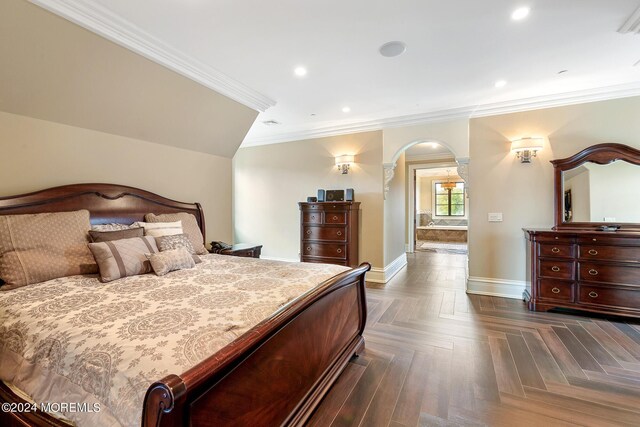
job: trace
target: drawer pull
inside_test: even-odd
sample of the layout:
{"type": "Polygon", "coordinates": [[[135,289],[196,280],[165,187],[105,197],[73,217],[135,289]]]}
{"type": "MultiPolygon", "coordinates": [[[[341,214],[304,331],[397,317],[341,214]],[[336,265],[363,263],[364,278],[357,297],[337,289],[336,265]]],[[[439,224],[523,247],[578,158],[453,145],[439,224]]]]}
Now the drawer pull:
{"type": "Polygon", "coordinates": [[[594,276],[598,275],[598,271],[594,269],[591,269],[587,272],[591,275],[594,276]]]}
{"type": "Polygon", "coordinates": [[[339,230],[336,234],[338,235],[336,236],[341,236],[342,234],[341,230],[340,232],[339,230]]]}
{"type": "Polygon", "coordinates": [[[342,253],[342,249],[338,248],[340,249],[337,249],[337,253],[340,253],[338,254],[342,253]]]}
{"type": "Polygon", "coordinates": [[[316,209],[317,207],[318,206],[312,205],[312,209],[316,209]]]}
{"type": "Polygon", "coordinates": [[[588,296],[592,298],[597,298],[599,296],[598,293],[597,293],[593,291],[590,292],[589,292],[588,296]]]}
{"type": "Polygon", "coordinates": [[[555,253],[559,253],[560,251],[560,249],[556,247],[554,247],[553,249],[552,247],[552,252],[555,253]]]}
{"type": "Polygon", "coordinates": [[[333,216],[333,220],[335,221],[339,219],[338,218],[337,216],[333,216]]]}
{"type": "Polygon", "coordinates": [[[315,216],[312,215],[311,218],[313,221],[315,218],[315,216]]]}
{"type": "Polygon", "coordinates": [[[311,251],[311,247],[307,247],[306,249],[308,252],[311,251]]]}
{"type": "Polygon", "coordinates": [[[560,268],[556,266],[552,266],[551,270],[555,272],[559,272],[560,270],[560,268]]]}
{"type": "Polygon", "coordinates": [[[553,289],[552,287],[552,291],[555,295],[556,294],[560,293],[560,289],[556,287],[554,287],[553,289]]]}
{"type": "Polygon", "coordinates": [[[592,249],[587,252],[591,255],[595,255],[594,256],[598,254],[597,250],[593,249],[592,249]]]}
{"type": "Polygon", "coordinates": [[[307,230],[306,233],[308,235],[312,234],[311,233],[311,230],[307,230]]]}

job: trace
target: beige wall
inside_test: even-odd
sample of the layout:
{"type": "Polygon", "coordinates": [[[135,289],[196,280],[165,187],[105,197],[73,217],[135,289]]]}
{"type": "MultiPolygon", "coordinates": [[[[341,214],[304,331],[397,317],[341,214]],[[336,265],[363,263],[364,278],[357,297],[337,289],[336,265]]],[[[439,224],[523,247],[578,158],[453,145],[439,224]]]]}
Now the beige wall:
{"type": "Polygon", "coordinates": [[[375,267],[384,267],[383,260],[382,132],[380,131],[239,149],[234,158],[234,230],[236,242],[250,242],[264,244],[263,253],[266,257],[299,260],[299,213],[298,202],[306,200],[307,196],[315,196],[318,189],[339,189],[354,188],[356,201],[361,202],[360,262],[368,261],[375,267]],[[355,154],[355,164],[346,176],[336,171],[334,157],[342,154],[355,154]]]}
{"type": "Polygon", "coordinates": [[[408,145],[414,144],[420,142],[436,141],[450,149],[455,158],[469,158],[469,121],[466,119],[458,119],[449,121],[385,129],[383,130],[384,138],[384,144],[383,163],[392,163],[408,145]]]}
{"type": "Polygon", "coordinates": [[[470,120],[470,187],[469,260],[470,276],[525,281],[525,244],[521,228],[528,226],[553,226],[553,168],[549,160],[568,157],[585,148],[598,143],[615,142],[640,148],[640,97],[629,98],[474,119],[470,120]],[[530,164],[521,164],[510,151],[510,140],[524,136],[545,136],[544,148],[530,164]],[[486,215],[490,212],[503,212],[504,222],[489,223],[486,215]]]}
{"type": "Polygon", "coordinates": [[[388,265],[400,256],[405,253],[405,223],[406,213],[405,209],[406,203],[405,197],[406,197],[405,185],[406,181],[405,160],[404,153],[397,160],[397,164],[394,176],[389,185],[389,191],[384,202],[384,266],[388,265]]]}
{"type": "Polygon", "coordinates": [[[207,240],[231,240],[231,159],[186,150],[69,126],[7,113],[0,112],[0,197],[25,193],[65,184],[100,182],[127,185],[140,188],[180,201],[201,203],[206,216],[207,240]]]}

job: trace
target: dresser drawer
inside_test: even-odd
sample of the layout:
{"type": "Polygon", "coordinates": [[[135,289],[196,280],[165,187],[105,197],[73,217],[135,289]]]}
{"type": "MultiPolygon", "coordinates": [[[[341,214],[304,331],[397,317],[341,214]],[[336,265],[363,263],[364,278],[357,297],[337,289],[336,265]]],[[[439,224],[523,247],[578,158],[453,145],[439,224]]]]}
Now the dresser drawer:
{"type": "Polygon", "coordinates": [[[578,302],[582,304],[591,304],[618,307],[623,307],[637,309],[640,305],[640,291],[594,286],[579,285],[578,302]]]}
{"type": "Polygon", "coordinates": [[[302,247],[303,254],[304,256],[323,257],[346,259],[346,245],[342,244],[309,243],[304,243],[302,247]]]}
{"type": "Polygon", "coordinates": [[[606,264],[583,262],[579,262],[579,277],[581,281],[635,285],[640,285],[640,266],[636,267],[632,266],[623,266],[606,264]]]}
{"type": "Polygon", "coordinates": [[[337,204],[329,202],[325,202],[324,207],[325,211],[338,211],[345,212],[348,210],[348,206],[347,206],[343,204],[337,204]]]}
{"type": "Polygon", "coordinates": [[[640,262],[640,247],[616,246],[583,245],[582,245],[579,245],[579,256],[582,259],[597,260],[624,261],[633,262],[640,262]]]}
{"type": "Polygon", "coordinates": [[[550,279],[539,279],[539,298],[545,299],[563,301],[573,301],[573,295],[574,283],[550,279]]]}
{"type": "Polygon", "coordinates": [[[544,243],[540,243],[539,246],[539,256],[548,257],[555,257],[574,258],[574,250],[575,246],[570,244],[562,244],[544,243]]]}
{"type": "Polygon", "coordinates": [[[550,234],[548,236],[546,233],[541,235],[537,235],[535,239],[540,243],[571,244],[575,242],[575,238],[573,237],[550,234]]]}
{"type": "Polygon", "coordinates": [[[304,211],[302,213],[302,222],[305,224],[321,224],[322,222],[322,212],[304,211]]]}
{"type": "Polygon", "coordinates": [[[607,234],[600,235],[580,236],[578,239],[578,243],[584,245],[594,245],[625,246],[640,246],[640,238],[626,237],[615,236],[615,233],[607,234]]]}
{"type": "Polygon", "coordinates": [[[347,235],[347,231],[346,227],[328,227],[308,226],[304,226],[302,240],[312,240],[335,241],[345,242],[347,235]]]}
{"type": "Polygon", "coordinates": [[[338,260],[334,258],[314,257],[308,256],[310,257],[302,257],[301,262],[318,263],[332,264],[339,265],[349,266],[348,261],[344,260],[338,260]]]}
{"type": "Polygon", "coordinates": [[[319,211],[323,210],[323,204],[321,203],[307,203],[302,206],[302,210],[305,211],[319,211]]]}
{"type": "Polygon", "coordinates": [[[540,277],[556,278],[561,279],[565,279],[574,280],[574,262],[572,261],[541,260],[540,262],[539,271],[540,277]]]}
{"type": "Polygon", "coordinates": [[[346,216],[347,218],[346,212],[333,212],[327,211],[325,214],[325,223],[328,224],[346,224],[346,216]]]}

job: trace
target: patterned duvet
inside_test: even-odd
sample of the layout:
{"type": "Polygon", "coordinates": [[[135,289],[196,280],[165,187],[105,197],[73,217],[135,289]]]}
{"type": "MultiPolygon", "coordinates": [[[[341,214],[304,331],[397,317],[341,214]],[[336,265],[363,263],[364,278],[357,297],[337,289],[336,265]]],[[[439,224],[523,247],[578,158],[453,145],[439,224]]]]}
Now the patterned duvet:
{"type": "Polygon", "coordinates": [[[100,283],[96,276],[76,276],[53,280],[0,293],[0,380],[9,382],[30,395],[38,403],[80,402],[99,406],[100,412],[63,412],[63,416],[79,425],[96,426],[140,426],[144,393],[150,384],[170,373],[180,374],[231,342],[281,307],[324,281],[349,268],[333,265],[280,262],[218,255],[205,255],[195,269],[176,271],[160,278],[152,274],[125,278],[109,283],[100,283]]]}

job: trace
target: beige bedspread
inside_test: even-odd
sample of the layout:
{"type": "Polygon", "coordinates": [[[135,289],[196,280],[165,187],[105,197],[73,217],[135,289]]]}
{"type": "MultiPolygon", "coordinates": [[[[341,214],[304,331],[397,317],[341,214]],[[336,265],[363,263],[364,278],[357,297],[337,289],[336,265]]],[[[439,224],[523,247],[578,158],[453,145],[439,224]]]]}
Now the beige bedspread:
{"type": "Polygon", "coordinates": [[[140,426],[145,391],[151,383],[171,373],[180,374],[231,342],[281,307],[327,279],[348,269],[337,265],[290,263],[207,254],[195,269],[174,272],[162,277],[151,274],[126,278],[101,284],[95,276],[76,276],[53,280],[0,293],[0,380],[11,382],[38,402],[60,403],[83,402],[99,405],[100,412],[63,412],[64,416],[80,425],[95,426],[140,426]]]}

